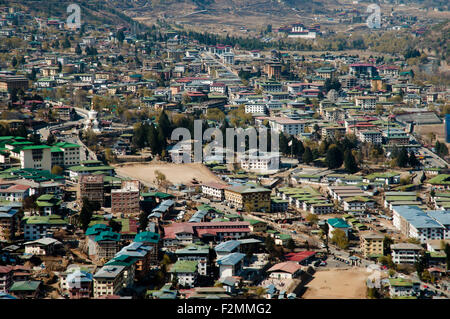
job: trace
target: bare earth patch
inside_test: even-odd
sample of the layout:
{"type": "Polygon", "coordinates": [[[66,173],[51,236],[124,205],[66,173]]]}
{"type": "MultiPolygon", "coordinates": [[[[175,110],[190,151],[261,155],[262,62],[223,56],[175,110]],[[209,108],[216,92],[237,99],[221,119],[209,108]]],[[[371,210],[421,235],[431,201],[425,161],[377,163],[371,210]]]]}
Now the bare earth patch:
{"type": "Polygon", "coordinates": [[[154,182],[155,178],[155,171],[159,171],[165,175],[168,181],[169,181],[173,184],[180,184],[178,183],[188,184],[194,177],[199,183],[210,182],[221,182],[220,178],[214,175],[207,167],[202,164],[197,163],[185,164],[159,163],[135,163],[131,164],[116,165],[115,168],[117,174],[121,176],[139,180],[145,184],[155,186],[154,182]]]}
{"type": "Polygon", "coordinates": [[[366,280],[369,274],[365,269],[359,268],[352,268],[350,269],[342,269],[320,270],[314,274],[314,279],[306,285],[307,289],[305,293],[302,297],[304,299],[366,299],[366,280]]]}

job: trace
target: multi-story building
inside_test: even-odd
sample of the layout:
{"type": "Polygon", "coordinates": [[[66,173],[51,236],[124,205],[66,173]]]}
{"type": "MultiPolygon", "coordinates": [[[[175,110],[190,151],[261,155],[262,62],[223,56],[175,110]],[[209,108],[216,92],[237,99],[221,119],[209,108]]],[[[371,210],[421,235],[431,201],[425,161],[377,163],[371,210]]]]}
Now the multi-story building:
{"type": "Polygon", "coordinates": [[[177,277],[178,284],[184,287],[193,287],[196,283],[198,275],[197,267],[198,268],[199,261],[195,260],[179,260],[174,264],[173,264],[169,271],[171,275],[171,280],[177,277]]]}
{"type": "Polygon", "coordinates": [[[270,212],[271,204],[270,206],[271,200],[270,193],[271,195],[271,190],[265,188],[259,187],[249,186],[236,186],[225,189],[224,195],[226,200],[237,208],[242,209],[253,211],[261,211],[270,212]]]}
{"type": "Polygon", "coordinates": [[[362,255],[363,253],[364,258],[368,258],[379,257],[383,255],[384,255],[383,243],[384,237],[382,234],[373,232],[367,232],[369,233],[365,233],[360,236],[361,240],[360,244],[362,255]]]}
{"type": "Polygon", "coordinates": [[[140,183],[138,180],[125,180],[127,181],[122,181],[122,185],[121,189],[115,189],[111,190],[111,213],[134,213],[139,212],[140,185],[140,183]]]}
{"type": "Polygon", "coordinates": [[[224,240],[245,238],[251,232],[249,222],[233,221],[235,222],[203,222],[181,223],[174,223],[164,228],[164,232],[165,234],[163,240],[164,247],[182,245],[192,244],[196,238],[203,240],[220,242],[224,240]]]}
{"type": "Polygon", "coordinates": [[[71,121],[75,118],[75,114],[76,114],[73,107],[66,105],[55,105],[51,107],[53,108],[52,109],[57,112],[59,119],[65,121],[71,121]]]}
{"type": "Polygon", "coordinates": [[[110,266],[105,265],[99,270],[94,274],[93,279],[94,284],[93,287],[93,294],[94,298],[98,298],[102,296],[109,295],[118,295],[119,291],[124,288],[124,276],[125,266],[109,265],[110,266]]]}
{"type": "Polygon", "coordinates": [[[54,148],[58,148],[62,150],[63,154],[63,167],[67,167],[79,165],[80,163],[80,145],[72,143],[63,142],[59,142],[53,145],[52,151],[52,153],[54,148]]]}
{"type": "Polygon", "coordinates": [[[338,136],[344,136],[346,133],[346,128],[341,126],[325,126],[327,127],[323,127],[321,131],[322,134],[321,135],[322,139],[333,139],[337,137],[338,136]]]}
{"type": "Polygon", "coordinates": [[[143,231],[145,232],[139,232],[135,237],[134,242],[142,243],[152,248],[149,252],[149,263],[152,265],[158,265],[158,253],[161,245],[160,236],[158,233],[156,233],[148,231],[143,231]]]}
{"type": "Polygon", "coordinates": [[[389,281],[389,289],[390,297],[406,297],[415,296],[419,293],[420,289],[420,282],[413,281],[402,278],[390,278],[389,281]]]}
{"type": "Polygon", "coordinates": [[[280,159],[280,155],[275,152],[260,152],[256,150],[251,150],[239,156],[239,161],[240,165],[243,170],[268,174],[277,172],[279,168],[280,159]]]}
{"type": "Polygon", "coordinates": [[[51,147],[46,145],[28,145],[11,150],[11,157],[19,159],[21,164],[21,168],[29,168],[45,170],[50,171],[52,163],[51,162],[51,147]]]}
{"type": "Polygon", "coordinates": [[[4,91],[11,92],[15,89],[17,90],[21,89],[25,92],[28,88],[29,84],[29,80],[26,78],[22,76],[4,75],[0,76],[0,91],[4,91]]]}
{"type": "Polygon", "coordinates": [[[270,63],[266,63],[264,67],[264,73],[268,75],[267,76],[268,78],[272,78],[279,79],[281,76],[281,64],[276,62],[268,62],[270,63]]]}
{"type": "Polygon", "coordinates": [[[89,272],[78,269],[68,274],[66,278],[67,288],[68,295],[70,299],[88,299],[91,297],[92,289],[93,275],[89,272]]]}
{"type": "Polygon", "coordinates": [[[81,203],[83,198],[87,198],[91,202],[96,202],[103,206],[104,204],[104,179],[103,175],[81,175],[79,178],[77,194],[77,200],[81,203]]]}
{"type": "Polygon", "coordinates": [[[9,241],[14,239],[17,228],[17,223],[18,215],[17,217],[18,210],[8,206],[0,206],[0,240],[5,241],[9,241]]]}
{"type": "Polygon", "coordinates": [[[242,270],[243,262],[243,260],[245,256],[245,254],[236,252],[227,255],[217,260],[217,265],[219,265],[219,271],[220,279],[223,279],[227,277],[238,276],[242,270]]]}
{"type": "Polygon", "coordinates": [[[294,120],[287,117],[271,117],[273,118],[269,118],[269,124],[272,129],[280,133],[284,133],[292,135],[297,135],[301,133],[304,133],[305,125],[305,121],[298,120],[294,120]]]}
{"type": "Polygon", "coordinates": [[[390,246],[392,253],[392,259],[394,263],[399,264],[413,264],[417,262],[420,256],[420,252],[423,250],[421,246],[416,244],[406,243],[397,243],[399,244],[394,244],[390,246]]]}
{"type": "Polygon", "coordinates": [[[361,107],[362,110],[375,110],[377,101],[379,99],[375,96],[359,96],[355,97],[355,105],[361,107]]]}
{"type": "Polygon", "coordinates": [[[25,218],[24,235],[24,240],[30,241],[48,237],[52,237],[54,231],[66,226],[67,222],[59,217],[58,215],[51,215],[49,216],[33,216],[25,218]]]}
{"type": "Polygon", "coordinates": [[[364,143],[371,143],[375,145],[379,145],[382,144],[382,134],[380,131],[368,130],[360,130],[357,135],[360,141],[364,143]]]}
{"type": "Polygon", "coordinates": [[[355,196],[353,197],[348,197],[343,199],[344,209],[344,211],[349,212],[364,212],[369,208],[373,208],[375,203],[374,201],[366,197],[359,196],[355,196]]]}
{"type": "Polygon", "coordinates": [[[224,199],[224,191],[228,186],[223,184],[212,182],[208,182],[210,183],[203,183],[202,188],[202,194],[212,198],[217,199],[221,201],[224,199]]]}
{"type": "Polygon", "coordinates": [[[120,234],[111,231],[111,229],[108,225],[98,224],[90,227],[86,230],[86,237],[88,253],[91,259],[98,260],[104,259],[108,260],[114,257],[120,248],[120,234]]]}
{"type": "Polygon", "coordinates": [[[419,239],[421,243],[426,243],[426,241],[436,239],[445,239],[444,235],[446,228],[417,206],[392,206],[393,214],[393,225],[405,236],[419,239]]]}
{"type": "Polygon", "coordinates": [[[27,197],[31,195],[32,189],[30,186],[22,184],[18,184],[14,182],[9,182],[11,183],[1,183],[0,186],[0,200],[2,200],[12,202],[21,202],[27,197]]]}
{"type": "Polygon", "coordinates": [[[12,286],[13,282],[13,268],[10,266],[0,266],[0,292],[4,293],[8,293],[11,286],[12,286]]]}

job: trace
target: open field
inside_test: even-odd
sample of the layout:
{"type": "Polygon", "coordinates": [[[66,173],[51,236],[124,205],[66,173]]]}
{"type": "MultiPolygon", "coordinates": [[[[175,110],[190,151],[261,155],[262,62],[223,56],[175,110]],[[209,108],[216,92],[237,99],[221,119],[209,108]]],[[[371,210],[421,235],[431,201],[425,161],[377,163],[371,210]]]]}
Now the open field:
{"type": "Polygon", "coordinates": [[[366,299],[366,280],[369,274],[364,268],[352,268],[350,269],[342,269],[320,270],[314,274],[314,279],[306,285],[307,290],[301,299],[366,299]]]}
{"type": "Polygon", "coordinates": [[[445,139],[445,125],[443,122],[442,124],[438,124],[420,125],[416,125],[414,129],[418,134],[425,135],[431,132],[436,134],[436,136],[439,140],[444,139],[445,139]]]}
{"type": "Polygon", "coordinates": [[[180,183],[187,184],[194,178],[201,183],[202,182],[221,182],[220,178],[214,175],[207,167],[202,164],[197,163],[185,164],[157,163],[132,163],[128,164],[115,165],[115,168],[118,175],[135,179],[138,179],[145,184],[155,186],[154,179],[155,181],[155,171],[159,171],[165,175],[168,181],[174,184],[180,183]]]}

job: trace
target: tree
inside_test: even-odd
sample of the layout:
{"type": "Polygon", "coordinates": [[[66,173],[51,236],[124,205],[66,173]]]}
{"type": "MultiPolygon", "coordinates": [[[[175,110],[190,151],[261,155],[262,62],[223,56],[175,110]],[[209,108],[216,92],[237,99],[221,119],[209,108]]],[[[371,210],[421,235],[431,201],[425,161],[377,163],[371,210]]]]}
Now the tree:
{"type": "Polygon", "coordinates": [[[445,247],[444,251],[446,255],[446,259],[447,269],[448,271],[450,268],[450,244],[446,243],[445,246],[445,247]]]}
{"type": "Polygon", "coordinates": [[[143,211],[142,211],[139,216],[139,230],[141,231],[145,231],[148,225],[148,213],[143,211]]]}
{"type": "Polygon", "coordinates": [[[349,246],[349,242],[348,238],[346,234],[343,230],[339,229],[336,229],[332,231],[332,235],[331,242],[335,244],[340,248],[343,249],[347,249],[349,246]]]}
{"type": "Polygon", "coordinates": [[[333,144],[329,148],[326,155],[326,161],[328,168],[333,169],[341,167],[341,166],[343,162],[343,156],[342,152],[337,146],[333,144]]]}
{"type": "Polygon", "coordinates": [[[408,161],[409,165],[409,166],[413,167],[413,168],[418,166],[420,165],[420,161],[417,158],[414,152],[412,150],[409,155],[408,161]]]}
{"type": "Polygon", "coordinates": [[[405,167],[408,165],[409,159],[407,150],[403,146],[399,152],[397,159],[396,157],[396,162],[397,166],[401,167],[405,167]]]}
{"type": "Polygon", "coordinates": [[[159,171],[155,171],[155,183],[158,187],[162,187],[166,189],[167,192],[167,189],[170,184],[171,183],[167,180],[165,175],[159,171]]]}
{"type": "Polygon", "coordinates": [[[391,254],[391,250],[390,246],[395,242],[390,237],[386,235],[383,240],[383,247],[384,255],[389,255],[391,254]]]}
{"type": "Polygon", "coordinates": [[[302,161],[307,164],[311,163],[313,160],[313,156],[310,148],[308,147],[306,147],[302,157],[302,161]]]}
{"type": "Polygon", "coordinates": [[[105,154],[105,158],[108,163],[115,163],[117,161],[117,157],[113,152],[111,148],[106,148],[104,152],[105,154]]]}
{"type": "Polygon", "coordinates": [[[108,222],[108,226],[110,226],[111,227],[113,232],[119,233],[122,229],[122,223],[113,219],[110,219],[109,224],[108,222]]]}
{"type": "Polygon", "coordinates": [[[171,131],[172,129],[171,124],[169,120],[167,115],[163,109],[158,119],[158,129],[160,129],[162,131],[164,139],[170,138],[171,131]]]}
{"type": "Polygon", "coordinates": [[[57,165],[54,165],[51,170],[51,174],[56,175],[62,175],[63,171],[64,171],[63,168],[57,165]]]}
{"type": "Polygon", "coordinates": [[[153,155],[159,154],[162,151],[161,146],[158,141],[158,133],[153,124],[151,124],[148,129],[147,137],[148,145],[149,146],[151,150],[153,155]]]}
{"type": "Polygon", "coordinates": [[[345,151],[344,156],[344,166],[347,172],[352,173],[352,174],[358,171],[358,166],[356,162],[355,158],[352,153],[352,151],[348,149],[348,150],[345,151]]]}
{"type": "Polygon", "coordinates": [[[266,295],[266,288],[260,287],[258,287],[255,292],[255,294],[256,294],[258,298],[261,298],[265,293],[266,295]]]}
{"type": "Polygon", "coordinates": [[[82,52],[81,48],[79,44],[77,44],[75,48],[75,52],[77,55],[81,55],[82,53],[82,52]]]}
{"type": "Polygon", "coordinates": [[[122,30],[119,30],[116,34],[117,40],[118,40],[120,44],[122,44],[125,38],[124,33],[122,30]]]}
{"type": "Polygon", "coordinates": [[[292,251],[296,248],[296,246],[294,241],[291,237],[287,242],[286,244],[286,248],[287,248],[292,251]]]}
{"type": "Polygon", "coordinates": [[[311,223],[316,223],[320,220],[319,219],[317,215],[312,213],[308,213],[306,217],[306,220],[311,223]]]}
{"type": "Polygon", "coordinates": [[[326,222],[320,226],[321,230],[322,230],[324,235],[325,235],[325,246],[328,254],[329,251],[328,242],[329,237],[328,239],[329,233],[329,226],[327,222],[326,222]]]}
{"type": "Polygon", "coordinates": [[[14,56],[11,61],[11,64],[13,68],[17,68],[16,67],[18,64],[17,58],[14,56]]]}
{"type": "Polygon", "coordinates": [[[425,253],[421,253],[421,254],[418,259],[418,260],[414,265],[416,269],[418,275],[420,279],[422,279],[422,275],[424,271],[428,268],[428,263],[427,256],[425,253]]]}
{"type": "Polygon", "coordinates": [[[54,145],[52,144],[56,143],[56,138],[53,134],[49,134],[47,138],[47,142],[46,140],[47,145],[54,145]]]}
{"type": "Polygon", "coordinates": [[[82,201],[82,208],[80,214],[80,220],[81,226],[84,231],[89,227],[89,222],[90,224],[93,214],[94,208],[92,204],[87,198],[83,198],[82,201]]]}

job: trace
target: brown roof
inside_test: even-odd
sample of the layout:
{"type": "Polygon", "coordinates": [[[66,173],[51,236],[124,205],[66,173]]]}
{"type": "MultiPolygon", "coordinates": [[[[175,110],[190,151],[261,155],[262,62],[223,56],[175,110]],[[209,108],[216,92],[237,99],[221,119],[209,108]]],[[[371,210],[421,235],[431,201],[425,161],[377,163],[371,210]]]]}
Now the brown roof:
{"type": "Polygon", "coordinates": [[[297,271],[301,269],[301,266],[296,262],[290,261],[285,262],[279,263],[271,267],[268,271],[269,272],[276,272],[274,271],[282,272],[286,272],[292,274],[296,273],[297,271]]]}

